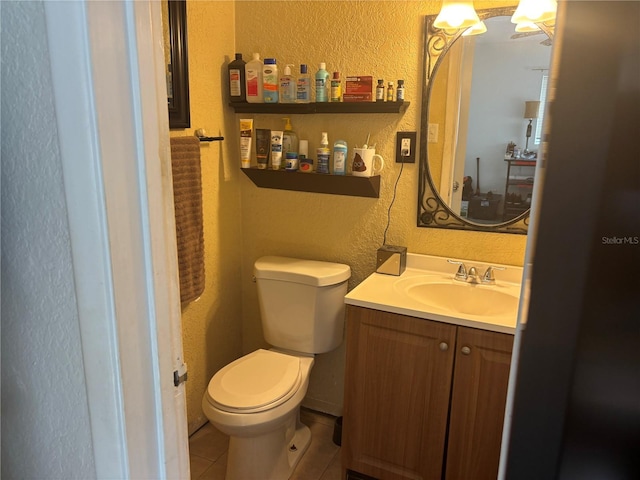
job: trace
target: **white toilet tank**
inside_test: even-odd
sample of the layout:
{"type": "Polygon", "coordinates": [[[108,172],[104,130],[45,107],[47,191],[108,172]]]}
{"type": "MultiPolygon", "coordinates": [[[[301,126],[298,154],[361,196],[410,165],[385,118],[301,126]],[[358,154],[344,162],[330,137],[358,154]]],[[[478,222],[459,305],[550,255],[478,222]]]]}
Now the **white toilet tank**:
{"type": "Polygon", "coordinates": [[[347,292],[347,282],[350,277],[350,266],[343,264],[273,256],[267,256],[256,260],[254,267],[254,275],[256,279],[264,338],[270,344],[277,347],[298,352],[312,354],[328,352],[338,347],[343,340],[344,314],[344,297],[347,292]]]}

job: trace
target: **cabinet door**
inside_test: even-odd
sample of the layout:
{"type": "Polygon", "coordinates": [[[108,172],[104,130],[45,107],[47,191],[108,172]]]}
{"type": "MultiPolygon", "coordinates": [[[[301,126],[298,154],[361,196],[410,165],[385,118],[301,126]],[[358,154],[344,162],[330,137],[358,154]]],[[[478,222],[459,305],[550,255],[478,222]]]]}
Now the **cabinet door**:
{"type": "Polygon", "coordinates": [[[455,335],[455,326],[395,314],[347,306],[347,354],[345,384],[345,399],[342,453],[343,468],[384,480],[417,479],[441,479],[448,407],[451,384],[455,335]]]}
{"type": "Polygon", "coordinates": [[[493,480],[497,479],[505,405],[513,340],[514,336],[462,327],[458,327],[450,418],[450,423],[446,469],[446,480],[484,479],[493,480]]]}

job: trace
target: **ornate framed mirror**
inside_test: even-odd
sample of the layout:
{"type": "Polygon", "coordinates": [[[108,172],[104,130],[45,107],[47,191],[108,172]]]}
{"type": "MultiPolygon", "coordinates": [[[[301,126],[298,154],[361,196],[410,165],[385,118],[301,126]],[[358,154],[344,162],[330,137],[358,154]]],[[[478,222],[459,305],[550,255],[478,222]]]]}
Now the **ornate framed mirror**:
{"type": "Polygon", "coordinates": [[[479,10],[477,14],[487,27],[487,33],[465,36],[462,30],[447,31],[432,26],[437,15],[425,16],[423,88],[420,141],[420,164],[418,214],[417,226],[521,234],[527,234],[535,168],[543,150],[542,131],[553,30],[553,26],[538,24],[539,30],[523,33],[516,32],[510,18],[516,7],[479,10]],[[536,106],[535,118],[524,118],[530,114],[532,100],[536,106]]]}
{"type": "Polygon", "coordinates": [[[165,47],[165,51],[169,120],[170,129],[190,128],[190,122],[189,85],[187,43],[186,1],[169,0],[166,4],[165,47]]]}

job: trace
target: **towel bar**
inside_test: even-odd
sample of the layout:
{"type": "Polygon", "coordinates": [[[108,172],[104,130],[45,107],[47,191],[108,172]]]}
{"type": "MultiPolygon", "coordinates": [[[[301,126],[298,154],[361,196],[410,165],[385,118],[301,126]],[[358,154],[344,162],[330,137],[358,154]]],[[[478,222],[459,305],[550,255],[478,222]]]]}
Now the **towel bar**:
{"type": "Polygon", "coordinates": [[[202,142],[222,141],[224,140],[224,137],[221,136],[217,137],[211,137],[203,136],[201,137],[196,137],[202,142]]]}

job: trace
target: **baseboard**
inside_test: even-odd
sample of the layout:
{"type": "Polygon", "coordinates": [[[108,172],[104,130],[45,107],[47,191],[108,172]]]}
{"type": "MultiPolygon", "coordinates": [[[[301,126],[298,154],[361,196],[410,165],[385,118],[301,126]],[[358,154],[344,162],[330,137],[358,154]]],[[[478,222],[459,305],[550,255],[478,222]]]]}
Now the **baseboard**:
{"type": "Polygon", "coordinates": [[[311,410],[319,412],[324,413],[337,417],[342,415],[343,407],[342,405],[338,405],[334,403],[312,398],[305,397],[302,402],[302,406],[311,410]]]}

